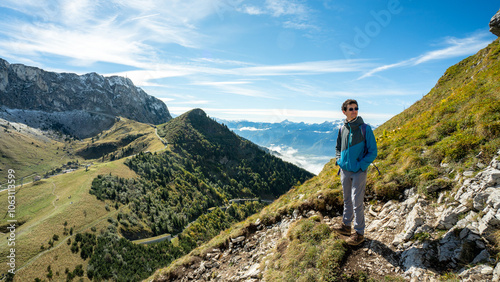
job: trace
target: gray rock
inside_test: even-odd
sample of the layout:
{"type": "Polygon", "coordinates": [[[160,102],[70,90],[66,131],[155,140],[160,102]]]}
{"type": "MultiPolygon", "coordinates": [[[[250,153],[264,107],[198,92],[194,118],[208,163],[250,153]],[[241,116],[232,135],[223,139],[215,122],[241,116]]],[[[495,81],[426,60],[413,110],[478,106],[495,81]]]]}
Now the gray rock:
{"type": "Polygon", "coordinates": [[[231,238],[231,242],[235,244],[236,243],[237,243],[241,242],[245,240],[245,236],[240,236],[236,238],[231,238]]]}
{"type": "Polygon", "coordinates": [[[259,270],[260,264],[259,265],[258,263],[253,265],[240,277],[243,279],[254,278],[258,278],[258,277],[260,273],[260,268],[259,270]]]}
{"type": "Polygon", "coordinates": [[[493,273],[492,282],[500,282],[500,263],[497,263],[494,269],[493,273]]]}
{"type": "Polygon", "coordinates": [[[423,212],[420,206],[420,204],[416,204],[412,210],[408,215],[406,221],[406,223],[404,229],[404,233],[403,240],[407,241],[408,240],[412,238],[416,229],[423,224],[424,224],[424,217],[423,212]]]}
{"type": "Polygon", "coordinates": [[[493,208],[493,209],[498,210],[500,207],[500,189],[492,189],[490,188],[486,190],[492,190],[492,192],[488,197],[486,204],[493,208]]]}
{"type": "Polygon", "coordinates": [[[479,222],[480,223],[480,227],[479,230],[481,234],[483,234],[485,229],[488,229],[499,226],[500,225],[500,221],[496,216],[496,211],[492,210],[489,210],[481,219],[479,222]]]}
{"type": "Polygon", "coordinates": [[[309,217],[311,217],[315,215],[316,213],[316,211],[312,210],[311,210],[304,216],[309,217]]]}
{"type": "Polygon", "coordinates": [[[440,262],[455,261],[459,258],[462,251],[462,247],[461,240],[454,235],[453,230],[450,230],[439,242],[440,244],[438,248],[438,257],[440,262]]]}
{"type": "Polygon", "coordinates": [[[482,250],[480,254],[476,256],[472,262],[473,265],[482,262],[487,261],[490,257],[490,255],[488,251],[486,250],[482,250]]]}
{"type": "Polygon", "coordinates": [[[471,189],[467,189],[467,191],[466,191],[462,194],[461,195],[459,199],[459,203],[463,205],[467,205],[470,201],[474,195],[475,193],[475,191],[471,189]]]}
{"type": "Polygon", "coordinates": [[[417,272],[423,268],[425,268],[425,256],[426,250],[419,248],[411,248],[407,250],[402,252],[401,257],[401,263],[402,267],[405,272],[405,276],[413,277],[416,273],[417,272]]]}
{"type": "Polygon", "coordinates": [[[485,208],[486,202],[490,194],[491,193],[481,192],[483,193],[478,193],[473,199],[473,206],[474,210],[479,211],[483,210],[485,208]]]}
{"type": "Polygon", "coordinates": [[[489,23],[490,31],[491,32],[495,35],[500,37],[500,11],[498,11],[492,18],[489,23]]]}
{"type": "Polygon", "coordinates": [[[459,277],[461,278],[461,281],[491,281],[493,272],[493,268],[491,266],[483,265],[478,265],[469,269],[465,269],[459,273],[459,277]]]}
{"type": "Polygon", "coordinates": [[[499,161],[495,159],[494,159],[490,162],[489,166],[496,169],[500,170],[500,161],[499,161]]]}
{"type": "Polygon", "coordinates": [[[449,229],[458,221],[458,217],[457,215],[453,213],[453,207],[448,207],[448,208],[444,210],[437,222],[436,228],[441,229],[449,229]]]}
{"type": "Polygon", "coordinates": [[[471,170],[467,171],[464,171],[463,174],[464,177],[472,177],[474,175],[474,171],[470,171],[471,170]]]}
{"type": "Polygon", "coordinates": [[[486,170],[484,176],[483,175],[484,179],[483,181],[486,182],[486,187],[490,187],[494,186],[499,182],[500,176],[500,170],[489,168],[490,169],[486,170]]]}

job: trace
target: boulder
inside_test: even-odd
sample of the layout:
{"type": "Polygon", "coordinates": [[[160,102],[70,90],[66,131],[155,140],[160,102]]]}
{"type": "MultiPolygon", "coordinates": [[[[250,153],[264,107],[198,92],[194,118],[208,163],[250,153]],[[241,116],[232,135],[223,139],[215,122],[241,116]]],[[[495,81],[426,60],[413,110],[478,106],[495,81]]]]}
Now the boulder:
{"type": "Polygon", "coordinates": [[[490,29],[490,33],[491,32],[497,36],[500,36],[500,11],[498,11],[491,19],[489,25],[490,29]]]}
{"type": "Polygon", "coordinates": [[[456,208],[452,206],[448,207],[441,215],[437,223],[436,228],[441,229],[451,229],[458,221],[459,215],[463,214],[469,211],[470,210],[467,206],[463,205],[461,205],[457,207],[456,208]]]}

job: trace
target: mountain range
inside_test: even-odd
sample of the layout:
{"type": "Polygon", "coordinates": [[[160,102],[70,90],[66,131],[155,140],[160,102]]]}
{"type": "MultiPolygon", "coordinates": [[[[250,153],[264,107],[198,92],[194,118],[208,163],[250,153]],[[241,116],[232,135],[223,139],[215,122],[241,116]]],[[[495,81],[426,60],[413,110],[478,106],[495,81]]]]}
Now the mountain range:
{"type": "Polygon", "coordinates": [[[248,121],[237,121],[217,120],[221,123],[226,125],[237,134],[257,144],[268,148],[274,146],[282,146],[291,147],[300,151],[304,154],[335,156],[335,144],[339,126],[342,124],[342,121],[325,122],[320,124],[308,124],[303,122],[297,123],[286,120],[279,123],[254,122],[248,121]]]}
{"type": "Polygon", "coordinates": [[[110,127],[114,122],[116,117],[120,116],[146,123],[159,124],[170,120],[171,116],[165,104],[155,97],[148,95],[141,89],[135,86],[130,79],[117,76],[105,77],[96,73],[90,73],[82,75],[50,72],[34,67],[17,64],[11,64],[0,58],[0,118],[10,121],[22,123],[35,128],[46,129],[53,129],[80,138],[93,136],[110,127]]]}
{"type": "Polygon", "coordinates": [[[292,122],[287,120],[277,123],[254,122],[248,121],[232,121],[217,119],[218,122],[228,126],[232,131],[256,144],[269,149],[271,153],[285,160],[293,163],[313,173],[318,174],[326,163],[335,156],[335,149],[338,132],[339,127],[343,124],[343,120],[331,121],[326,121],[320,124],[316,123],[292,122]]]}

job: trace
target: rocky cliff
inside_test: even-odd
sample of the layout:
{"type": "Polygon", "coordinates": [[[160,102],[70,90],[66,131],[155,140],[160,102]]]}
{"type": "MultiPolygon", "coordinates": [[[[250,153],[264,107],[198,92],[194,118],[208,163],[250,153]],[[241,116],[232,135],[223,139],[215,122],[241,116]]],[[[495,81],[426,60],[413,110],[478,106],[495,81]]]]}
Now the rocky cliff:
{"type": "Polygon", "coordinates": [[[499,36],[500,38],[500,11],[498,11],[492,18],[489,24],[490,28],[490,32],[491,32],[497,36],[499,36]]]}
{"type": "Polygon", "coordinates": [[[41,69],[20,64],[10,64],[4,60],[0,59],[0,118],[17,122],[21,122],[37,128],[51,128],[80,137],[88,137],[110,127],[116,117],[121,116],[141,122],[157,124],[163,123],[171,119],[169,112],[165,104],[158,99],[149,95],[141,89],[135,86],[130,79],[116,76],[105,77],[96,73],[91,73],[80,75],[69,73],[62,73],[48,72],[41,69]]]}

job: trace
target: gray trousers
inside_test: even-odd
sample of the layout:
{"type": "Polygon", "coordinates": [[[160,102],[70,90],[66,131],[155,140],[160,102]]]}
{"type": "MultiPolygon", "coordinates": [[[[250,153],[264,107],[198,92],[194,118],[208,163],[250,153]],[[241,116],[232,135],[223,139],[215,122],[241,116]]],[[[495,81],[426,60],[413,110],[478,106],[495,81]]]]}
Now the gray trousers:
{"type": "Polygon", "coordinates": [[[350,226],[354,219],[353,229],[361,235],[364,235],[365,224],[364,207],[364,200],[367,176],[367,172],[363,171],[353,172],[341,170],[341,181],[343,189],[344,202],[343,219],[343,223],[348,226],[350,226]]]}

